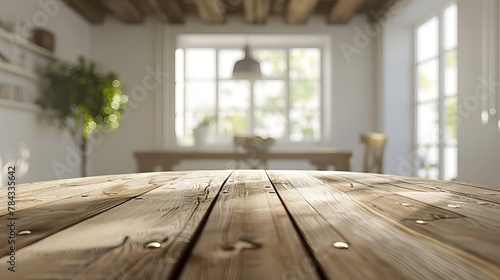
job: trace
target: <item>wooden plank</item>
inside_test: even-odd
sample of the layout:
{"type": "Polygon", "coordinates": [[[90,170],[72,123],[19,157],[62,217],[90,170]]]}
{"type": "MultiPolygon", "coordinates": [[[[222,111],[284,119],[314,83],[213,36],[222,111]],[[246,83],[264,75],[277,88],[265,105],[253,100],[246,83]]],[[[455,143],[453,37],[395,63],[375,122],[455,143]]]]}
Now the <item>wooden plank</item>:
{"type": "Polygon", "coordinates": [[[101,3],[113,13],[120,20],[125,23],[143,23],[144,19],[143,15],[138,7],[132,1],[128,0],[101,0],[101,3]]]}
{"type": "Polygon", "coordinates": [[[337,0],[329,14],[328,19],[328,23],[346,23],[350,21],[353,16],[365,1],[366,0],[337,0]]]}
{"type": "Polygon", "coordinates": [[[500,267],[500,205],[483,201],[479,205],[477,200],[461,196],[448,193],[436,192],[404,192],[403,196],[426,203],[433,206],[438,206],[444,208],[449,208],[448,205],[459,206],[458,208],[450,208],[455,212],[466,217],[465,219],[453,220],[448,219],[433,221],[429,221],[426,226],[422,226],[406,221],[406,225],[419,232],[428,236],[433,236],[437,239],[441,240],[457,248],[461,248],[480,256],[496,264],[500,267]]]}
{"type": "MultiPolygon", "coordinates": [[[[151,183],[162,185],[99,215],[95,216],[56,233],[37,243],[18,251],[18,258],[29,264],[29,268],[20,269],[16,275],[22,279],[32,276],[43,277],[38,279],[172,279],[168,277],[175,271],[178,258],[184,258],[190,240],[196,232],[198,226],[205,216],[220,188],[232,171],[199,171],[174,179],[170,174],[179,174],[170,172],[156,175],[150,178],[151,183]],[[160,242],[161,247],[156,249],[145,248],[145,244],[152,241],[160,242]]],[[[0,279],[6,274],[5,264],[0,264],[0,279]]]]}
{"type": "MultiPolygon", "coordinates": [[[[122,184],[132,180],[155,175],[157,173],[140,173],[142,174],[117,175],[101,176],[81,178],[77,178],[28,184],[22,185],[16,188],[16,211],[18,211],[59,200],[65,199],[69,197],[88,196],[92,191],[99,190],[103,190],[107,188],[122,184]]],[[[7,209],[1,209],[0,216],[7,214],[7,209]]],[[[179,176],[185,173],[185,171],[176,172],[179,176]]]]}
{"type": "Polygon", "coordinates": [[[319,0],[289,0],[286,8],[285,21],[289,24],[302,24],[307,22],[311,14],[314,10],[319,0]]]}
{"type": "MultiPolygon", "coordinates": [[[[127,179],[119,183],[115,182],[105,186],[99,185],[95,186],[83,196],[79,194],[71,196],[67,196],[61,200],[57,200],[34,207],[18,211],[16,211],[15,219],[18,232],[29,229],[32,233],[28,235],[18,236],[16,242],[16,248],[19,249],[38,241],[75,224],[106,211],[131,199],[143,193],[158,187],[161,183],[159,182],[151,183],[152,177],[157,176],[150,174],[146,175],[140,174],[135,174],[134,179],[127,179]]],[[[181,175],[183,173],[172,173],[164,179],[168,181],[181,175]]],[[[8,247],[0,247],[0,256],[5,256],[8,252],[8,247]]],[[[74,187],[64,190],[69,193],[72,193],[74,187]]],[[[83,185],[78,187],[84,188],[88,186],[83,185]]]]}
{"type": "MultiPolygon", "coordinates": [[[[114,186],[140,177],[135,175],[131,176],[115,175],[108,176],[104,176],[68,179],[62,180],[23,184],[16,187],[15,211],[18,211],[70,197],[75,197],[79,195],[87,195],[92,191],[114,186]]],[[[8,213],[8,208],[0,208],[0,218],[8,213]]],[[[148,176],[147,172],[138,176],[148,176]]],[[[4,201],[3,197],[0,201],[4,201]]]]}
{"type": "Polygon", "coordinates": [[[464,183],[459,183],[447,181],[428,180],[426,179],[414,177],[403,177],[391,175],[384,175],[385,178],[392,180],[399,185],[403,185],[407,186],[411,185],[415,185],[427,188],[429,190],[435,190],[443,192],[449,192],[465,196],[482,200],[486,200],[491,202],[500,203],[500,190],[490,187],[481,186],[464,183]]]}
{"type": "Polygon", "coordinates": [[[182,7],[181,2],[177,0],[156,0],[158,4],[160,9],[167,15],[169,23],[183,23],[184,21],[184,13],[182,7]]]}
{"type": "Polygon", "coordinates": [[[460,248],[455,248],[432,237],[420,234],[410,229],[392,216],[380,211],[376,211],[369,205],[337,189],[334,184],[326,184],[309,176],[304,172],[268,172],[270,177],[285,205],[292,215],[325,273],[330,279],[454,279],[470,279],[474,278],[493,279],[500,274],[500,267],[493,263],[460,248]],[[337,241],[349,243],[349,250],[337,250],[331,245],[337,241]]]}
{"type": "Polygon", "coordinates": [[[373,22],[377,22],[381,24],[385,24],[387,19],[386,20],[386,16],[394,5],[401,0],[382,0],[377,7],[372,8],[368,13],[368,20],[373,23],[373,22]]]}
{"type": "Polygon", "coordinates": [[[207,23],[218,24],[224,22],[226,9],[223,3],[218,0],[196,0],[198,14],[201,20],[207,23]]]}
{"type": "Polygon", "coordinates": [[[411,229],[437,239],[451,246],[472,252],[495,263],[500,264],[497,251],[500,253],[500,205],[468,198],[464,196],[440,192],[432,192],[410,191],[405,183],[399,188],[400,183],[394,181],[392,185],[378,183],[382,179],[387,182],[388,178],[380,178],[371,174],[364,174],[365,178],[373,177],[372,185],[358,185],[360,181],[368,181],[368,179],[359,179],[361,174],[348,174],[341,177],[335,176],[335,172],[325,173],[315,172],[311,175],[323,181],[344,192],[356,199],[374,207],[374,211],[378,211],[394,217],[411,229]],[[423,226],[416,223],[417,219],[425,221],[430,226],[423,226]],[[353,176],[357,182],[350,186],[353,176]],[[458,205],[458,208],[452,208],[447,205],[458,205]]]}
{"type": "Polygon", "coordinates": [[[266,23],[271,7],[271,0],[244,0],[243,4],[244,18],[245,22],[250,23],[261,24],[266,23]]]}
{"type": "Polygon", "coordinates": [[[416,185],[409,185],[405,186],[397,185],[397,186],[393,184],[395,181],[389,178],[378,176],[374,176],[374,174],[367,173],[345,172],[315,172],[313,176],[324,181],[333,183],[340,182],[344,182],[346,186],[353,186],[349,190],[368,189],[372,189],[383,190],[387,192],[418,191],[428,191],[431,190],[427,187],[416,185]]]}
{"type": "Polygon", "coordinates": [[[305,249],[302,245],[290,219],[266,176],[263,171],[235,171],[234,182],[227,183],[223,189],[192,252],[183,269],[180,279],[289,279],[305,271],[309,274],[307,279],[319,279],[305,249]]]}
{"type": "Polygon", "coordinates": [[[84,0],[71,0],[69,1],[65,1],[68,5],[89,21],[92,23],[103,23],[105,15],[105,10],[98,4],[94,1],[84,0]]]}
{"type": "Polygon", "coordinates": [[[159,21],[163,23],[167,23],[168,22],[168,18],[166,14],[159,6],[159,2],[156,0],[132,0],[137,8],[139,9],[142,14],[153,14],[159,21]]]}

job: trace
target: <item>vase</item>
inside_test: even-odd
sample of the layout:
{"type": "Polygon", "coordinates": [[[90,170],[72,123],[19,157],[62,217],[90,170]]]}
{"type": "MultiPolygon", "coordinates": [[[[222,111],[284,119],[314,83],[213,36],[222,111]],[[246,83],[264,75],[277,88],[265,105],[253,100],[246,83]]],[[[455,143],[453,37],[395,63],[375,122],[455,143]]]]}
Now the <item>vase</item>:
{"type": "Polygon", "coordinates": [[[207,143],[208,134],[209,128],[208,126],[200,126],[196,128],[193,131],[194,142],[195,146],[200,147],[205,147],[207,143]]]}

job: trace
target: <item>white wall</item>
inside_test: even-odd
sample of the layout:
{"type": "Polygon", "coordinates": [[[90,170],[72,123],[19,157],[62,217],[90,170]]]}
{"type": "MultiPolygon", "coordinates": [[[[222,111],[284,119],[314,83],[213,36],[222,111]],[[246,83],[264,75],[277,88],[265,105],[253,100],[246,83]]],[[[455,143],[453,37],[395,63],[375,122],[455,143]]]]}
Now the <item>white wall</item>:
{"type": "Polygon", "coordinates": [[[379,124],[379,129],[388,135],[388,142],[385,154],[384,172],[389,174],[412,175],[412,168],[409,163],[405,159],[409,158],[412,145],[413,125],[413,92],[412,88],[413,82],[413,62],[412,58],[413,48],[413,33],[411,28],[407,26],[401,26],[393,24],[388,24],[385,29],[380,39],[383,43],[383,47],[381,60],[382,82],[382,93],[379,101],[381,120],[379,124]]]}
{"type": "Polygon", "coordinates": [[[104,134],[92,147],[92,154],[91,175],[137,172],[135,160],[133,156],[134,151],[155,149],[155,135],[161,131],[155,131],[155,92],[154,87],[150,87],[154,80],[147,69],[156,70],[156,65],[161,65],[161,61],[155,58],[155,21],[150,20],[140,25],[126,25],[112,18],[108,18],[104,24],[93,26],[91,36],[91,57],[100,64],[105,65],[106,69],[115,72],[124,84],[124,91],[129,97],[129,105],[126,115],[117,131],[104,134]]]}
{"type": "MultiPolygon", "coordinates": [[[[39,110],[34,106],[8,106],[0,102],[0,129],[1,133],[0,142],[0,166],[2,166],[1,177],[5,172],[5,167],[17,161],[19,170],[17,183],[55,179],[59,178],[52,166],[52,162],[58,162],[67,167],[59,172],[60,177],[65,178],[79,176],[79,168],[70,161],[68,166],[67,158],[69,154],[66,148],[72,151],[77,151],[67,133],[40,121],[39,110]],[[28,160],[19,160],[24,158],[28,160]]],[[[30,22],[35,26],[42,27],[52,31],[56,37],[55,53],[57,57],[67,60],[75,60],[78,55],[89,56],[90,34],[90,26],[63,3],[50,0],[35,1],[1,0],[0,5],[0,18],[5,25],[11,25],[21,18],[30,22]]],[[[36,88],[31,80],[17,77],[0,70],[0,82],[20,83],[28,87],[36,88]]]]}
{"type": "MultiPolygon", "coordinates": [[[[349,25],[326,25],[323,17],[314,18],[306,25],[285,25],[281,19],[272,19],[264,26],[256,26],[244,25],[239,18],[230,17],[224,25],[208,25],[200,23],[196,18],[189,18],[185,25],[163,25],[163,42],[158,42],[158,26],[151,20],[142,25],[137,26],[125,25],[112,19],[107,20],[104,25],[92,27],[91,57],[115,71],[125,83],[127,94],[132,95],[135,88],[143,86],[143,78],[149,74],[144,70],[147,66],[154,68],[163,59],[166,73],[173,73],[171,60],[174,53],[176,34],[262,34],[316,34],[329,35],[331,50],[328,56],[332,66],[330,75],[324,78],[331,80],[331,90],[324,92],[331,97],[331,102],[325,106],[331,107],[332,114],[327,122],[329,142],[322,145],[355,151],[351,169],[361,171],[362,147],[359,143],[359,134],[363,131],[372,130],[375,122],[373,117],[374,107],[375,78],[373,74],[375,54],[375,42],[370,38],[351,58],[350,64],[346,59],[340,45],[344,42],[352,45],[357,35],[356,27],[364,29],[366,22],[365,17],[356,17],[349,25]],[[164,51],[159,53],[158,47],[164,51]]],[[[173,83],[169,74],[163,88],[147,90],[147,98],[130,110],[130,114],[117,131],[104,137],[103,141],[95,149],[93,155],[93,174],[136,172],[136,165],[132,153],[136,151],[160,148],[176,148],[173,121],[173,83]],[[162,134],[161,127],[167,130],[162,134]]],[[[227,168],[227,162],[197,162],[191,161],[178,166],[179,169],[227,168]]],[[[307,162],[272,162],[270,168],[313,168],[307,162]]]]}
{"type": "Polygon", "coordinates": [[[487,79],[491,74],[496,96],[496,109],[500,110],[499,95],[500,91],[498,85],[500,79],[498,58],[500,54],[498,39],[500,28],[497,15],[491,34],[485,34],[492,41],[490,54],[486,47],[490,45],[483,41],[484,30],[482,28],[483,20],[487,16],[482,12],[488,12],[490,8],[483,9],[486,1],[478,1],[458,0],[459,25],[458,44],[458,63],[458,95],[459,117],[461,123],[458,127],[458,143],[459,151],[458,158],[459,162],[458,171],[460,180],[493,185],[500,187],[500,131],[497,125],[499,118],[499,111],[495,116],[491,116],[489,123],[485,125],[481,124],[482,101],[480,96],[476,95],[477,88],[483,88],[479,78],[483,77],[487,79]],[[487,62],[491,63],[490,68],[487,62]]]}

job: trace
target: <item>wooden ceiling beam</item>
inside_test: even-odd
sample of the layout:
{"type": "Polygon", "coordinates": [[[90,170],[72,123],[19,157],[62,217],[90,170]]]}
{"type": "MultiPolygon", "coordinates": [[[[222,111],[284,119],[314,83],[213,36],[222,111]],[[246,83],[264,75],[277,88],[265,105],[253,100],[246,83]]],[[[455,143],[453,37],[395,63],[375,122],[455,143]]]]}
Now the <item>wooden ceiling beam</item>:
{"type": "Polygon", "coordinates": [[[250,23],[254,23],[261,24],[266,22],[271,8],[271,0],[244,0],[243,4],[244,18],[245,22],[250,23]]]}
{"type": "Polygon", "coordinates": [[[112,12],[118,18],[125,23],[141,23],[144,21],[144,17],[139,8],[135,6],[135,4],[129,0],[101,0],[101,3],[112,12]]]}
{"type": "Polygon", "coordinates": [[[400,4],[400,0],[386,0],[381,2],[379,6],[368,13],[368,17],[369,21],[373,23],[374,22],[381,21],[384,19],[391,9],[393,7],[397,4],[396,3],[400,4]]]}
{"type": "Polygon", "coordinates": [[[285,21],[290,24],[297,24],[306,23],[314,10],[319,0],[289,0],[286,8],[285,21]]]}
{"type": "Polygon", "coordinates": [[[166,14],[164,12],[159,6],[159,1],[155,0],[134,0],[137,7],[140,8],[141,12],[145,14],[151,14],[155,16],[159,21],[163,23],[167,23],[168,22],[168,18],[166,14]]]}
{"type": "Polygon", "coordinates": [[[196,0],[198,14],[201,20],[207,23],[217,24],[225,22],[225,14],[226,8],[223,2],[219,0],[196,0]]]}
{"type": "Polygon", "coordinates": [[[366,0],[338,0],[333,6],[328,16],[328,23],[346,23],[350,21],[350,20],[365,1],[366,0]]]}
{"type": "Polygon", "coordinates": [[[71,0],[66,2],[69,6],[85,18],[92,23],[103,23],[105,15],[105,11],[102,6],[101,6],[95,2],[87,0],[71,0]]]}
{"type": "Polygon", "coordinates": [[[286,0],[273,0],[271,6],[272,4],[271,11],[272,13],[278,15],[283,15],[285,12],[286,4],[286,0]]]}
{"type": "Polygon", "coordinates": [[[180,0],[156,0],[160,9],[162,10],[164,14],[166,14],[168,18],[168,22],[173,23],[183,23],[184,21],[184,14],[182,6],[180,0]]]}

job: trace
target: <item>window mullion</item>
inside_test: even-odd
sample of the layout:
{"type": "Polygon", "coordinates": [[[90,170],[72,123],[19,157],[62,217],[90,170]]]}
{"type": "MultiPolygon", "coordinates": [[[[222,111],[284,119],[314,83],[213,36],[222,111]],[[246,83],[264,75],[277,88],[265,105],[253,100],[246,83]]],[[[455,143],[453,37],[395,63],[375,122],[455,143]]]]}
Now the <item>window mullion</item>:
{"type": "Polygon", "coordinates": [[[183,113],[182,111],[183,117],[183,135],[185,141],[187,133],[186,120],[187,120],[186,115],[186,92],[187,82],[187,78],[186,73],[187,75],[186,66],[186,50],[184,47],[183,52],[183,87],[182,85],[183,92],[182,96],[183,100],[183,113]]]}
{"type": "Polygon", "coordinates": [[[250,83],[250,135],[255,135],[255,94],[254,89],[255,85],[255,81],[249,81],[250,83]]]}
{"type": "Polygon", "coordinates": [[[216,121],[215,122],[215,126],[216,136],[220,135],[219,134],[219,50],[217,47],[215,50],[215,100],[215,108],[214,117],[216,121]]]}

